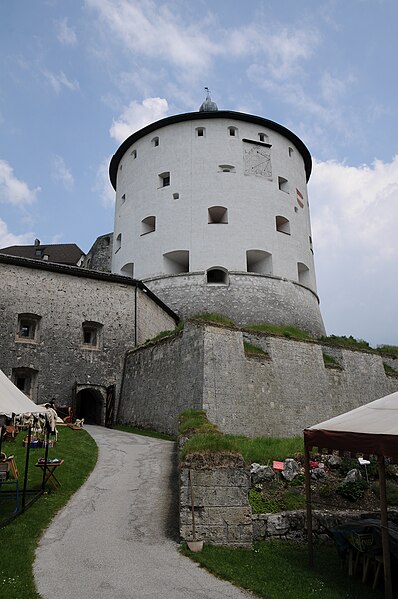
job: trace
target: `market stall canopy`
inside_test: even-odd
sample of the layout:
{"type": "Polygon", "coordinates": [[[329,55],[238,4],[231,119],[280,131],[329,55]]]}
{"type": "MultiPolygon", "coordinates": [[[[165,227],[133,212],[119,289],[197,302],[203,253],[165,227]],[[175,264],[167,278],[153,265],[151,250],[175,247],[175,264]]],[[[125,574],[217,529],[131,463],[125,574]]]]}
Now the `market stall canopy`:
{"type": "Polygon", "coordinates": [[[389,457],[398,463],[398,391],[365,405],[308,428],[304,432],[304,438],[305,446],[309,449],[316,447],[321,449],[349,451],[355,453],[362,453],[366,455],[375,455],[389,457]]]}
{"type": "Polygon", "coordinates": [[[37,405],[31,400],[11,382],[11,380],[0,369],[0,416],[5,416],[11,419],[14,415],[29,414],[42,415],[46,417],[48,415],[48,411],[45,407],[37,405]]]}

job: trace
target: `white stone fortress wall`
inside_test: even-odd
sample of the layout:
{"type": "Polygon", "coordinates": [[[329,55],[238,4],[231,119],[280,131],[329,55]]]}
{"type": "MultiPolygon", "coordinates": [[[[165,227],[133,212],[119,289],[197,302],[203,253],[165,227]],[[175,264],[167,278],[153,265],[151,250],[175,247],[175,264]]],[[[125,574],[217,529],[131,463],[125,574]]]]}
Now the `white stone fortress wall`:
{"type": "Polygon", "coordinates": [[[113,157],[110,168],[111,179],[116,189],[116,201],[112,272],[144,280],[149,288],[183,317],[205,311],[224,313],[240,323],[267,321],[279,324],[293,324],[317,334],[324,332],[317,294],[306,183],[311,171],[311,157],[306,147],[294,134],[278,124],[259,117],[228,111],[191,113],[166,118],[139,131],[126,140],[113,157]]]}

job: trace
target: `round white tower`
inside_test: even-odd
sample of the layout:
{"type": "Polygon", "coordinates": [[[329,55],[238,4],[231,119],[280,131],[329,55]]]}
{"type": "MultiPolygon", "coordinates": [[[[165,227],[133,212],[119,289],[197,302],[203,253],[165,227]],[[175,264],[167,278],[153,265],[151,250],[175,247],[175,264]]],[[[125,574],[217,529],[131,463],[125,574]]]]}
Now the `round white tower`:
{"type": "Polygon", "coordinates": [[[239,324],[262,322],[294,325],[318,335],[324,333],[316,287],[307,188],[312,162],[308,149],[296,135],[279,124],[257,116],[229,111],[219,111],[208,95],[199,112],[176,115],[162,119],[136,132],[122,143],[110,162],[110,179],[116,191],[116,200],[112,272],[140,279],[167,304],[183,317],[205,312],[215,312],[227,315],[239,324]]]}

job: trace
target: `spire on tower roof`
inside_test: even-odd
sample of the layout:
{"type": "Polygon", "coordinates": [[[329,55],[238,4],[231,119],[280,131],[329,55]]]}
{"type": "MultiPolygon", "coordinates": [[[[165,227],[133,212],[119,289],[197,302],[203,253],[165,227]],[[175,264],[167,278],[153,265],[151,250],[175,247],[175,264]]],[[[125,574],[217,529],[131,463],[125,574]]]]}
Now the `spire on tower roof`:
{"type": "Polygon", "coordinates": [[[213,112],[218,111],[218,108],[216,103],[212,101],[210,95],[210,91],[208,87],[205,87],[206,95],[206,97],[199,109],[200,112],[213,112]]]}

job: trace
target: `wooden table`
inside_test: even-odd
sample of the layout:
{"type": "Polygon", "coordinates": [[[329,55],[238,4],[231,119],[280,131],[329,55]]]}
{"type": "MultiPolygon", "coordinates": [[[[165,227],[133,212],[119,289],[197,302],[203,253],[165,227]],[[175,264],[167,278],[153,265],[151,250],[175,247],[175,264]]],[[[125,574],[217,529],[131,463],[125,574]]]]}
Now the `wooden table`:
{"type": "Polygon", "coordinates": [[[63,464],[65,460],[61,460],[56,462],[50,461],[44,462],[37,462],[34,466],[41,469],[45,474],[44,485],[47,481],[53,486],[56,491],[59,491],[58,487],[62,485],[55,475],[55,470],[63,464]]]}

